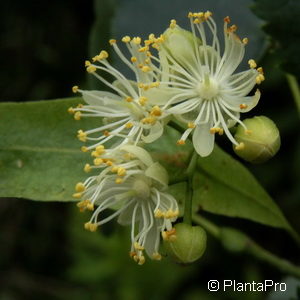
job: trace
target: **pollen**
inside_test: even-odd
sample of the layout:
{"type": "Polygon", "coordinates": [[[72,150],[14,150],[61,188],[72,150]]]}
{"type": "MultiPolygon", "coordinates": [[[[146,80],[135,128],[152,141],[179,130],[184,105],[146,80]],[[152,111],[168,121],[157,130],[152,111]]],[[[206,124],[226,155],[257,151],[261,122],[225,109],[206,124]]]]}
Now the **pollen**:
{"type": "Polygon", "coordinates": [[[149,47],[147,46],[146,46],[139,48],[138,51],[141,52],[145,52],[149,50],[149,47]]]}
{"type": "Polygon", "coordinates": [[[131,56],[131,62],[133,63],[137,61],[137,58],[133,56],[132,58],[131,56]]]}
{"type": "Polygon", "coordinates": [[[148,72],[151,71],[151,68],[148,66],[144,66],[140,69],[144,72],[148,72]]]}
{"type": "Polygon", "coordinates": [[[175,143],[178,145],[185,145],[185,140],[179,139],[181,140],[179,140],[175,143]]]}
{"type": "Polygon", "coordinates": [[[128,130],[129,129],[133,127],[133,123],[132,122],[128,122],[130,123],[125,124],[125,126],[128,130]]]}
{"type": "Polygon", "coordinates": [[[80,120],[81,118],[81,113],[82,112],[78,111],[74,114],[74,119],[76,120],[80,120]]]}
{"type": "Polygon", "coordinates": [[[252,59],[251,58],[248,62],[249,65],[251,69],[255,69],[257,66],[256,62],[252,59]]]}
{"type": "Polygon", "coordinates": [[[151,110],[150,115],[155,116],[161,116],[162,114],[161,110],[159,106],[154,106],[151,110]]]}
{"type": "Polygon", "coordinates": [[[83,183],[82,182],[78,182],[75,187],[76,192],[81,192],[85,191],[85,187],[83,183]]]}
{"type": "Polygon", "coordinates": [[[133,43],[138,45],[139,44],[141,43],[141,38],[139,37],[134,37],[132,40],[133,43]]]}
{"type": "Polygon", "coordinates": [[[124,36],[122,39],[122,42],[127,43],[129,43],[131,40],[132,39],[128,36],[124,36]]]}
{"type": "Polygon", "coordinates": [[[148,101],[147,97],[142,96],[139,98],[139,102],[141,106],[144,106],[147,101],[148,101]]]}
{"type": "Polygon", "coordinates": [[[110,39],[109,42],[110,45],[112,45],[116,43],[116,39],[110,39]]]}
{"type": "Polygon", "coordinates": [[[81,141],[84,142],[86,142],[87,136],[87,135],[84,131],[80,130],[78,130],[77,138],[81,141]]]}
{"type": "Polygon", "coordinates": [[[188,123],[188,128],[195,128],[196,127],[195,123],[191,122],[188,123]]]}
{"type": "Polygon", "coordinates": [[[85,164],[84,169],[85,172],[87,173],[91,171],[91,167],[90,164],[85,164]]]}
{"type": "Polygon", "coordinates": [[[243,150],[245,147],[245,145],[242,141],[239,145],[235,146],[235,149],[238,150],[243,150]]]}
{"type": "Polygon", "coordinates": [[[169,28],[174,29],[176,27],[176,23],[177,23],[175,19],[172,19],[170,22],[169,28]]]}
{"type": "Polygon", "coordinates": [[[79,88],[76,84],[75,86],[72,87],[72,91],[73,93],[77,93],[79,88]]]}
{"type": "Polygon", "coordinates": [[[93,65],[89,65],[91,66],[88,66],[86,70],[87,70],[88,73],[94,73],[96,71],[96,67],[93,65]]]}
{"type": "Polygon", "coordinates": [[[98,166],[102,164],[103,162],[104,161],[100,158],[95,158],[94,161],[93,160],[95,166],[98,166]]]}

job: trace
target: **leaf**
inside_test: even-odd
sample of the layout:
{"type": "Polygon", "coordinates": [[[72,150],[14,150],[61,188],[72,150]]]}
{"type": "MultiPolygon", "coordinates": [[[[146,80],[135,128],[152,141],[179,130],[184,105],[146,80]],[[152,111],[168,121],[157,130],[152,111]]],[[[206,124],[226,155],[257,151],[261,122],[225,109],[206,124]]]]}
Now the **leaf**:
{"type": "Polygon", "coordinates": [[[300,4],[299,0],[276,0],[272,1],[266,0],[256,0],[252,11],[267,22],[263,27],[264,31],[271,36],[273,40],[272,51],[277,58],[282,68],[287,72],[290,72],[300,79],[299,43],[300,45],[300,21],[299,17],[300,13],[300,4]]]}
{"type": "Polygon", "coordinates": [[[198,203],[201,208],[206,211],[231,217],[238,217],[247,219],[270,226],[282,228],[292,231],[291,227],[276,204],[255,178],[243,165],[215,145],[213,153],[209,156],[205,158],[199,158],[198,163],[198,169],[199,173],[194,177],[194,188],[195,190],[194,201],[198,203]]]}
{"type": "Polygon", "coordinates": [[[89,128],[87,125],[91,126],[100,120],[87,120],[75,121],[71,115],[67,112],[68,107],[75,106],[80,102],[80,98],[74,98],[70,99],[63,99],[34,102],[18,103],[0,103],[0,110],[1,119],[0,126],[0,197],[19,197],[42,201],[71,201],[75,183],[81,181],[86,176],[82,169],[85,163],[90,158],[87,154],[80,151],[82,143],[77,140],[76,135],[78,129],[83,128],[89,128]]]}

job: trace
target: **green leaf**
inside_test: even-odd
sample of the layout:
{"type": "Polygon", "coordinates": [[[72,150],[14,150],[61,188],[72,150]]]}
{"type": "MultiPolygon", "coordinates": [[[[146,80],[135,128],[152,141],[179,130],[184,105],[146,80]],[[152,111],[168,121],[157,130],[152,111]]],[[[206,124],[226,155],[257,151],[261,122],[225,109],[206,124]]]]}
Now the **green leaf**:
{"type": "Polygon", "coordinates": [[[82,169],[85,163],[89,158],[87,154],[80,151],[82,143],[77,140],[76,135],[78,129],[83,128],[89,128],[87,125],[91,126],[100,120],[87,120],[75,121],[67,111],[70,106],[75,106],[80,102],[80,98],[72,98],[34,102],[18,103],[0,103],[0,110],[1,119],[0,126],[0,197],[19,197],[42,201],[71,201],[75,183],[83,180],[86,176],[82,169]]]}
{"type": "Polygon", "coordinates": [[[276,55],[281,66],[285,71],[293,74],[300,79],[299,43],[300,45],[300,21],[299,17],[300,13],[300,1],[298,0],[256,0],[252,11],[267,22],[262,29],[273,38],[272,51],[276,55]]]}
{"type": "Polygon", "coordinates": [[[292,231],[291,227],[276,204],[255,178],[243,165],[215,145],[213,153],[209,157],[203,158],[199,158],[198,163],[198,173],[194,179],[194,187],[195,191],[194,200],[202,209],[206,211],[231,217],[238,217],[247,219],[270,226],[282,228],[292,231]]]}

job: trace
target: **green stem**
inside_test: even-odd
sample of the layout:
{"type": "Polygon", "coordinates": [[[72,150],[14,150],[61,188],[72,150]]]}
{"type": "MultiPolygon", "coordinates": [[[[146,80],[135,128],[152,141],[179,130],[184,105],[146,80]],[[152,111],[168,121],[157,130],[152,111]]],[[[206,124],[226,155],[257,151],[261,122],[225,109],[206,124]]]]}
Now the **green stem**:
{"type": "MultiPolygon", "coordinates": [[[[294,265],[290,262],[277,256],[258,245],[253,240],[243,233],[241,233],[245,238],[245,247],[242,251],[249,254],[262,261],[266,262],[280,270],[281,272],[300,278],[300,267],[294,265]]],[[[221,239],[221,228],[201,216],[195,215],[193,217],[193,221],[198,224],[204,227],[206,231],[207,231],[217,239],[221,239]]]]}
{"type": "Polygon", "coordinates": [[[186,171],[187,179],[187,195],[185,201],[183,222],[190,225],[192,224],[192,209],[193,189],[193,177],[197,163],[197,159],[198,157],[197,152],[193,151],[188,167],[186,171]]]}
{"type": "Polygon", "coordinates": [[[297,79],[296,77],[290,74],[286,73],[286,77],[290,88],[295,102],[298,110],[299,116],[300,114],[300,90],[297,79]]]}
{"type": "Polygon", "coordinates": [[[175,122],[174,121],[170,121],[169,123],[168,121],[168,126],[172,127],[174,129],[183,134],[185,131],[185,129],[175,122]]]}

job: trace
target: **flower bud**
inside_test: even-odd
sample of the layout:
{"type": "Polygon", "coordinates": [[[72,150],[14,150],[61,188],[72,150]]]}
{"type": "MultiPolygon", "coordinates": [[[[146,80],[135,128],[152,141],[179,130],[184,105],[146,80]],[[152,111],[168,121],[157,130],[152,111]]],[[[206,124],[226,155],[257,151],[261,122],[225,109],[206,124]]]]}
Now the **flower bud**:
{"type": "Polygon", "coordinates": [[[245,130],[240,124],[238,127],[235,135],[235,139],[240,143],[244,143],[244,147],[238,149],[238,150],[234,148],[235,153],[240,157],[249,162],[254,163],[262,163],[268,160],[274,156],[278,151],[280,147],[280,136],[279,131],[274,122],[270,119],[264,116],[256,116],[256,117],[247,119],[242,122],[246,125],[248,130],[245,130]]]}
{"type": "Polygon", "coordinates": [[[195,261],[200,258],[203,254],[206,248],[206,239],[207,241],[206,233],[202,227],[198,226],[192,226],[184,223],[180,223],[175,225],[176,235],[176,240],[172,241],[164,241],[164,245],[168,255],[172,257],[176,262],[181,263],[191,263],[195,261]]]}

